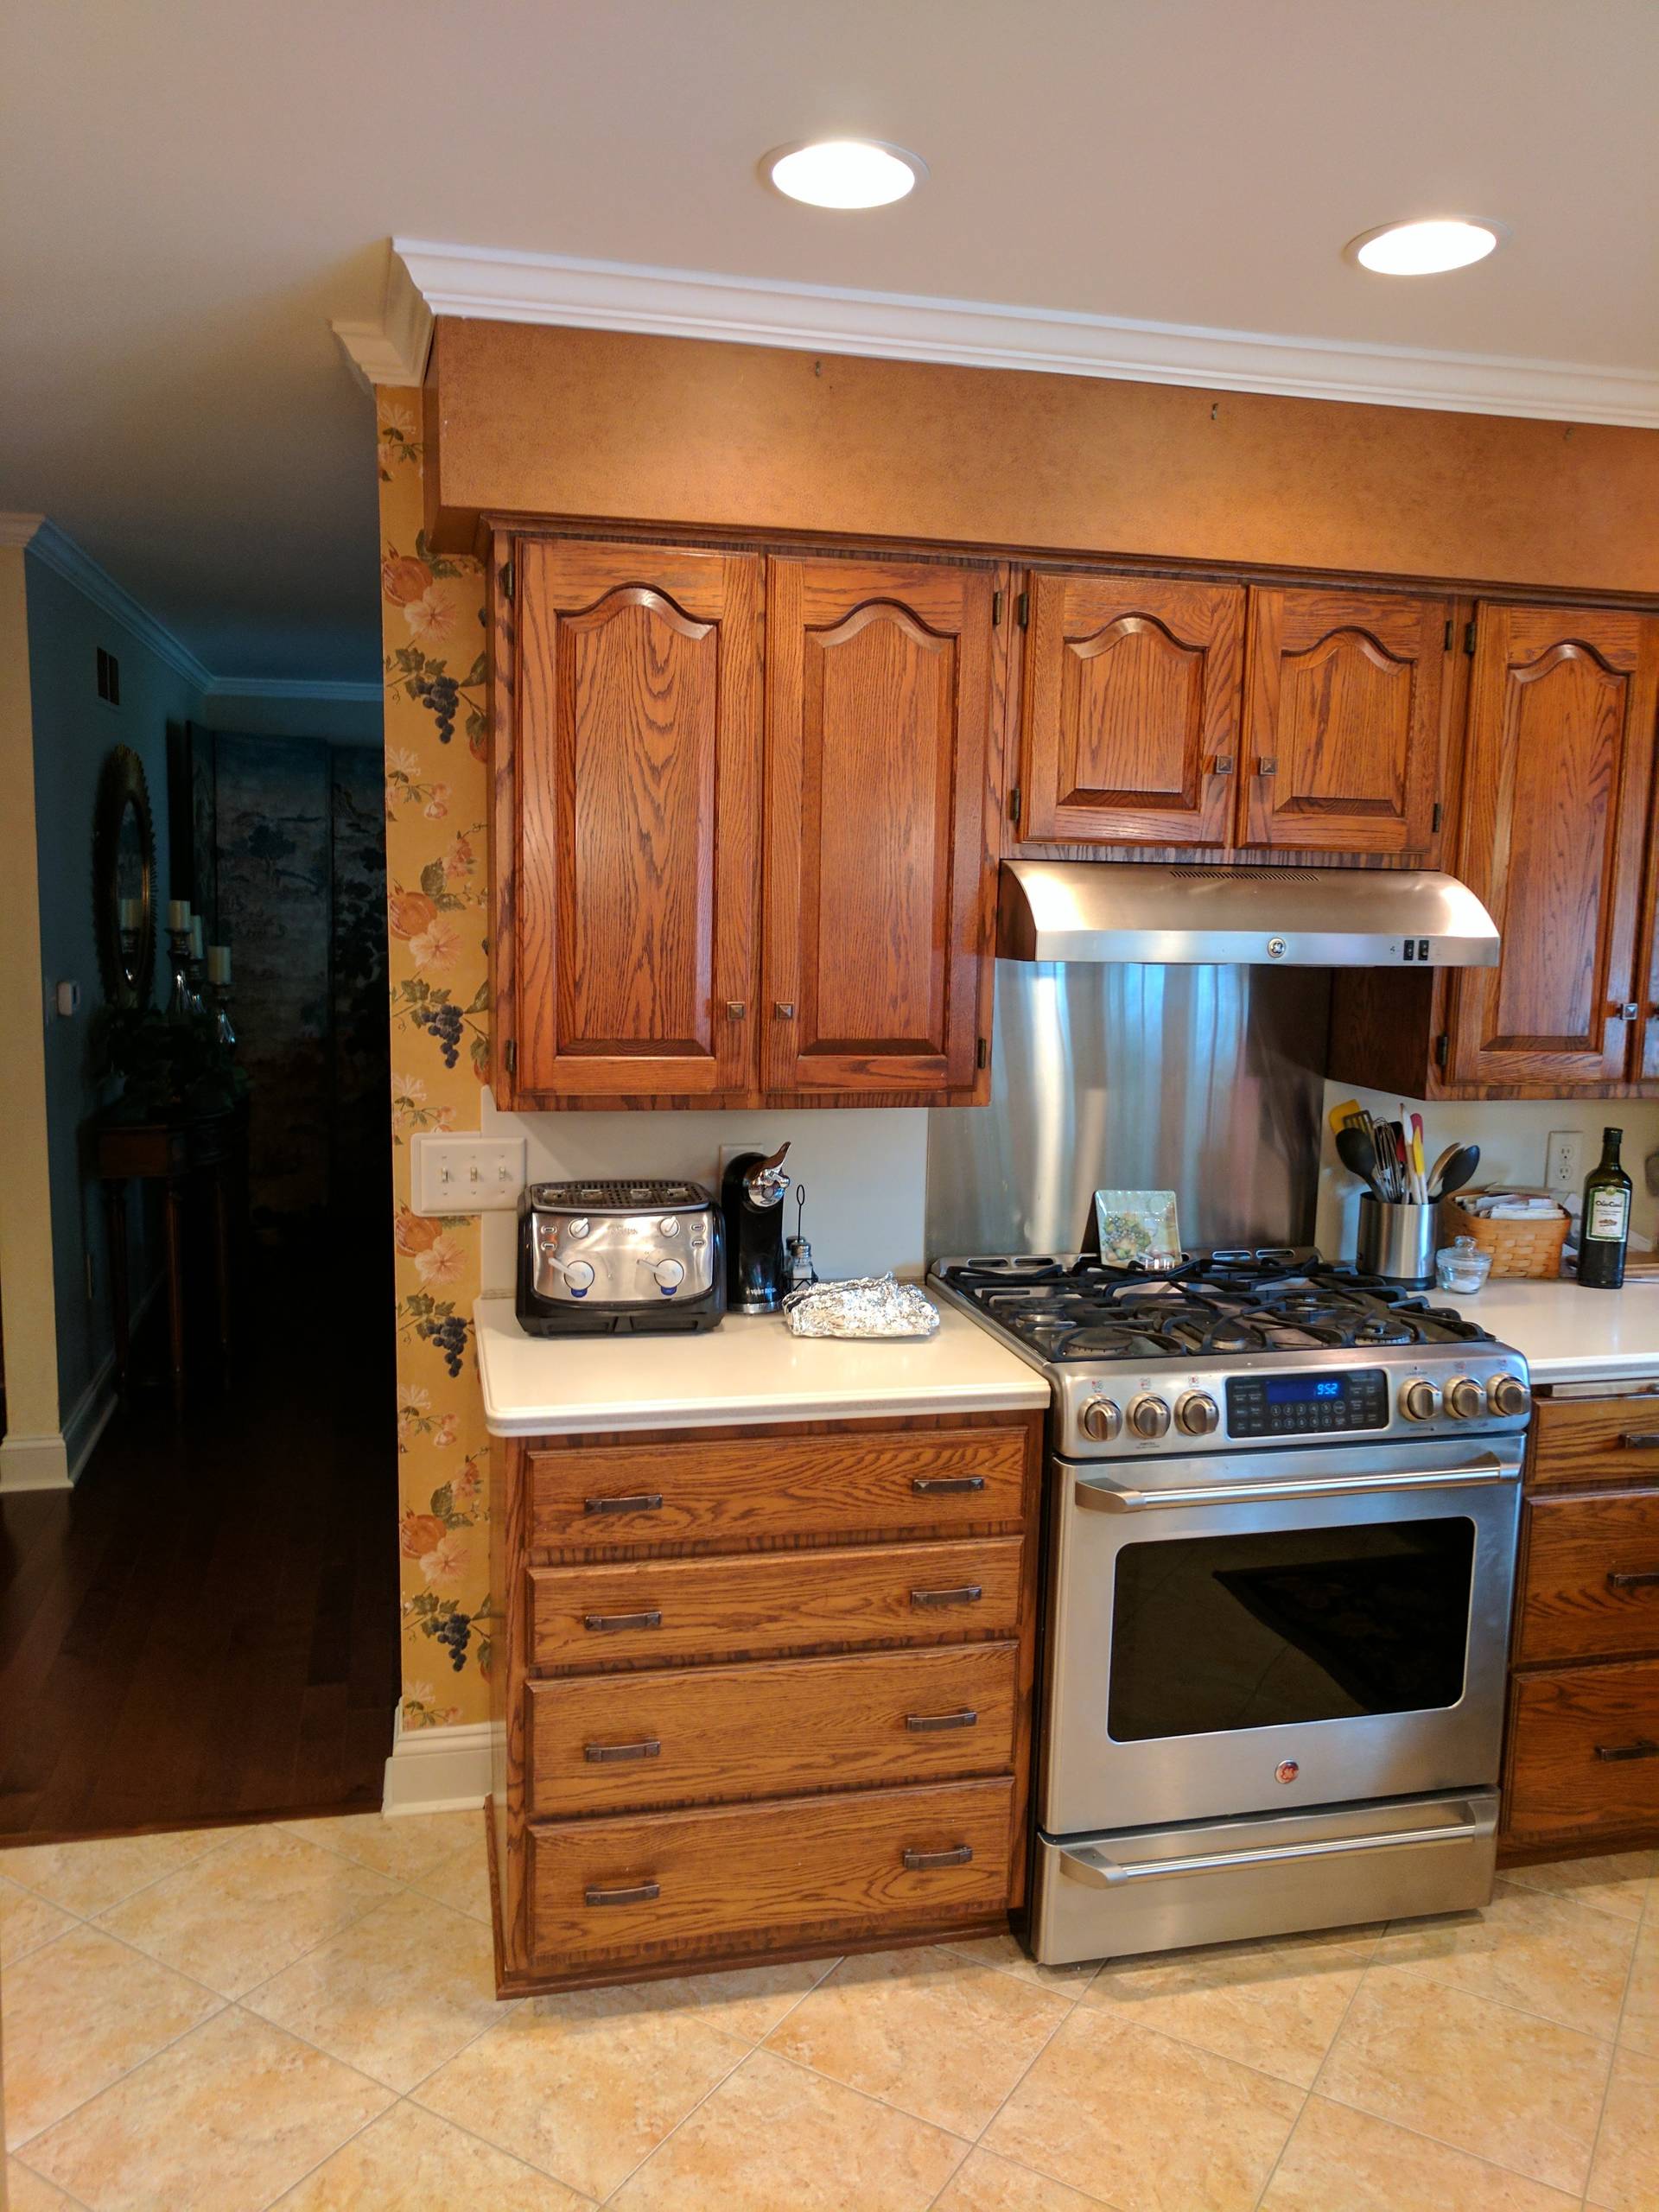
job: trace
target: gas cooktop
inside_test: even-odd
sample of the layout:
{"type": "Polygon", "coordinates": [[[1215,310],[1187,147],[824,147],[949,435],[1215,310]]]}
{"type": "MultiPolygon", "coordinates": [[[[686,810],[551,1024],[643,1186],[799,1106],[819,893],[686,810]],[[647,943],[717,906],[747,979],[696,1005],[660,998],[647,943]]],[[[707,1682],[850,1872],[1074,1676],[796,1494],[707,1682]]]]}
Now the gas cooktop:
{"type": "Polygon", "coordinates": [[[1156,1272],[1108,1263],[1091,1256],[1047,1255],[975,1257],[939,1262],[933,1276],[1046,1361],[1096,1363],[1336,1347],[1432,1346],[1491,1342],[1490,1332],[1452,1310],[1345,1263],[1326,1262],[1313,1249],[1218,1249],[1189,1255],[1175,1268],[1156,1272]]]}
{"type": "Polygon", "coordinates": [[[929,1283],[1047,1376],[1054,1396],[1051,1430],[1054,1448],[1069,1458],[1217,1452],[1301,1444],[1351,1448],[1523,1431],[1530,1405],[1527,1363],[1476,1322],[1424,1294],[1300,1248],[1204,1250],[1160,1272],[1111,1264],[1088,1255],[990,1255],[938,1261],[929,1283]]]}

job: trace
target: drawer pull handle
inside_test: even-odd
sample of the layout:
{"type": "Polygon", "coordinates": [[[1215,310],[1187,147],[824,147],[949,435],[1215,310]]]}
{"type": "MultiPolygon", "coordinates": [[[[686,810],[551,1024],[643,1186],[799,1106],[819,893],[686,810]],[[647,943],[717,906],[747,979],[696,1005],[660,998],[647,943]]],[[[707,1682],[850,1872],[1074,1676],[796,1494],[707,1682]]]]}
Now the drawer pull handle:
{"type": "Polygon", "coordinates": [[[594,1514],[661,1511],[664,1501],[661,1493],[641,1493],[638,1494],[599,1497],[588,1497],[584,1502],[584,1513],[594,1514]]]}
{"type": "Polygon", "coordinates": [[[588,1630],[605,1632],[655,1629],[660,1627],[662,1620],[661,1611],[652,1610],[628,1613],[607,1614],[589,1613],[584,1616],[584,1625],[588,1630]]]}
{"type": "Polygon", "coordinates": [[[956,1712],[937,1714],[906,1714],[906,1729],[914,1732],[928,1732],[974,1727],[977,1725],[978,1716],[976,1710],[965,1708],[956,1712]]]}
{"type": "Polygon", "coordinates": [[[910,1593],[912,1605],[916,1607],[963,1605],[979,1602],[982,1596],[982,1585],[969,1584],[954,1587],[937,1590],[912,1589],[910,1593]]]}
{"type": "Polygon", "coordinates": [[[1646,1449],[1659,1448],[1659,1432],[1632,1432],[1624,1433],[1619,1440],[1625,1448],[1646,1449]]]}
{"type": "Polygon", "coordinates": [[[1659,1571],[1614,1571],[1608,1572],[1606,1579],[1607,1586],[1611,1590],[1618,1591],[1659,1586],[1659,1571]]]}
{"type": "Polygon", "coordinates": [[[589,1744],[584,1746],[584,1759],[590,1763],[607,1763],[652,1759],[660,1756],[660,1740],[652,1738],[632,1743],[613,1745],[589,1744]]]}
{"type": "Polygon", "coordinates": [[[974,1857],[973,1847],[967,1843],[950,1848],[931,1851],[906,1848],[903,1853],[903,1864],[908,1871],[927,1871],[969,1864],[974,1857]]]}
{"type": "Polygon", "coordinates": [[[1634,1744],[1622,1746],[1594,1745],[1594,1754],[1598,1759],[1609,1762],[1620,1762],[1659,1757],[1659,1741],[1641,1738],[1634,1744]]]}
{"type": "Polygon", "coordinates": [[[959,1477],[912,1477],[912,1491],[919,1494],[939,1495],[958,1495],[982,1491],[985,1487],[985,1477],[976,1475],[959,1477]]]}
{"type": "Polygon", "coordinates": [[[654,1879],[633,1885],[610,1888],[589,1885],[585,1890],[585,1902],[590,1907],[625,1905],[657,1901],[660,1895],[660,1886],[654,1879]]]}

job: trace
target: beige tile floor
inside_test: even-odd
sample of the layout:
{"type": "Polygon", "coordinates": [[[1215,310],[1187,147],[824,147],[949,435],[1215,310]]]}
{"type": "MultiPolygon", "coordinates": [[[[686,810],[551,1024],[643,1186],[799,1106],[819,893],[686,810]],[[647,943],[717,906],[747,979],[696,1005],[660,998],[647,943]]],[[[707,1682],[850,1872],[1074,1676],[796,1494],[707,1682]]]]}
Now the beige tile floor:
{"type": "Polygon", "coordinates": [[[1516,1872],[1485,1913],[1046,1973],[1005,1940],[748,1971],[499,2006],[493,1999],[481,1823],[476,1815],[321,1821],[0,1853],[8,2171],[13,2212],[421,2212],[453,2205],[518,2212],[1659,2212],[1659,1853],[1516,1872]]]}

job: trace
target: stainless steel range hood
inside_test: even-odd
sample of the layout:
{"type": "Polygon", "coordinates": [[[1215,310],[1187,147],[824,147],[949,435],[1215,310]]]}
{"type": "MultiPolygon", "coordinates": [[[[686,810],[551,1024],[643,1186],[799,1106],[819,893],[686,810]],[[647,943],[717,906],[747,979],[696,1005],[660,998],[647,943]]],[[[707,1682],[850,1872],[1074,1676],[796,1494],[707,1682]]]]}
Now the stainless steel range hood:
{"type": "Polygon", "coordinates": [[[1457,879],[1440,872],[1096,861],[1010,861],[1001,867],[997,952],[1004,958],[1039,962],[1109,962],[1187,964],[1240,963],[1322,967],[1496,966],[1500,951],[1497,929],[1478,899],[1457,879]]]}

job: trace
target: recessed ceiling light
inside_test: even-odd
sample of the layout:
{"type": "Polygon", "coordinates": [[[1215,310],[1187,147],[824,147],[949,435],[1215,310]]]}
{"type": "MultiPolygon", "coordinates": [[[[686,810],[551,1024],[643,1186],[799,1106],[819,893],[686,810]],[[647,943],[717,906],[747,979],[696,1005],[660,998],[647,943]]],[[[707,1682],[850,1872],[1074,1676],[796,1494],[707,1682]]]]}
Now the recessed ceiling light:
{"type": "Polygon", "coordinates": [[[868,140],[834,139],[782,147],[767,155],[760,166],[773,185],[784,194],[807,204],[835,209],[868,208],[890,204],[907,195],[927,174],[926,165],[915,155],[896,146],[868,140]]]}
{"type": "Polygon", "coordinates": [[[1492,253],[1508,234],[1504,226],[1486,219],[1440,218],[1399,222],[1377,227],[1351,240],[1346,251],[1367,270],[1393,276],[1410,276],[1444,272],[1471,265],[1492,253]]]}

